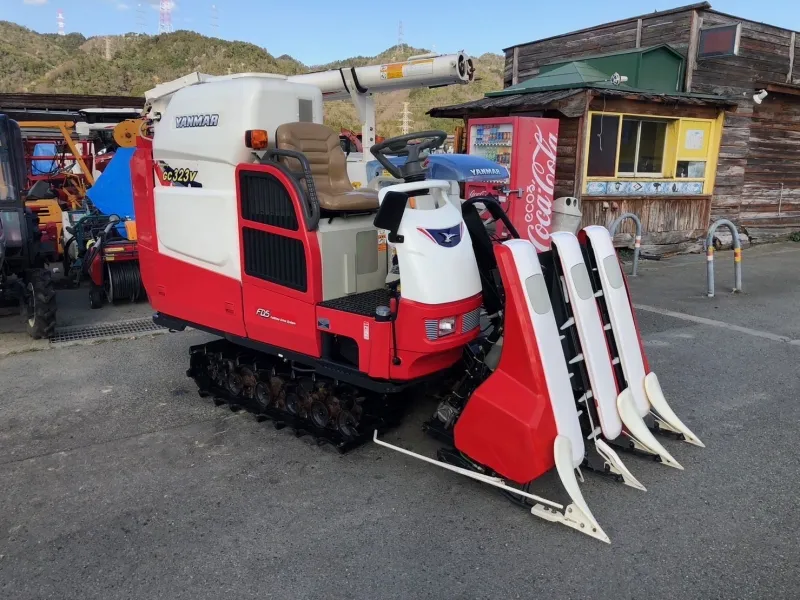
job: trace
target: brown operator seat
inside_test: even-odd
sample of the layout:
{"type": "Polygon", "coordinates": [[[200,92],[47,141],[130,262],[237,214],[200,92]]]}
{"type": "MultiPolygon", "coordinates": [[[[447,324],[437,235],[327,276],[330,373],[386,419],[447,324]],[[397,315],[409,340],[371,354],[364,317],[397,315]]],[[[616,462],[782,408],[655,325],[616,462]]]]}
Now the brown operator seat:
{"type": "MultiPolygon", "coordinates": [[[[308,159],[321,209],[325,211],[346,212],[361,212],[378,210],[378,192],[370,190],[354,190],[347,173],[346,157],[340,146],[339,136],[332,129],[320,124],[303,122],[280,125],[276,133],[276,144],[278,149],[298,151],[304,154],[308,159]]],[[[294,171],[302,171],[299,161],[292,158],[282,158],[288,168],[294,171]]]]}

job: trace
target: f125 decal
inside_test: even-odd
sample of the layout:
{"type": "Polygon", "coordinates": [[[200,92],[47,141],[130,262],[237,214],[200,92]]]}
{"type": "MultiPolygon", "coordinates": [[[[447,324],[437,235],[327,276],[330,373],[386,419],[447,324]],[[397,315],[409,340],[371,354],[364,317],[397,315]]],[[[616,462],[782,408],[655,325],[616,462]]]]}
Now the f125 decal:
{"type": "Polygon", "coordinates": [[[296,322],[289,319],[278,317],[272,314],[271,310],[262,308],[257,308],[255,312],[257,316],[261,318],[279,322],[285,324],[292,326],[296,326],[296,322]]]}

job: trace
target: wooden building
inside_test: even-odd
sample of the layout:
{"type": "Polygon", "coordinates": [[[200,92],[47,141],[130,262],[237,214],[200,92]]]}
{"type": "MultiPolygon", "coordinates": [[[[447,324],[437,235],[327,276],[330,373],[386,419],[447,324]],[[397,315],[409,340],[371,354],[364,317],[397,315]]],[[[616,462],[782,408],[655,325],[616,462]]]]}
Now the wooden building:
{"type": "Polygon", "coordinates": [[[687,249],[707,229],[710,220],[723,217],[732,220],[754,240],[766,240],[800,230],[800,66],[795,67],[795,55],[800,62],[800,37],[795,32],[717,12],[706,2],[614,22],[505,49],[505,89],[473,102],[431,110],[433,116],[461,118],[529,114],[560,118],[556,194],[580,196],[586,223],[607,224],[623,211],[637,212],[644,221],[646,243],[663,246],[662,251],[687,249]],[[628,82],[616,85],[610,82],[613,72],[627,76],[628,82]]]}

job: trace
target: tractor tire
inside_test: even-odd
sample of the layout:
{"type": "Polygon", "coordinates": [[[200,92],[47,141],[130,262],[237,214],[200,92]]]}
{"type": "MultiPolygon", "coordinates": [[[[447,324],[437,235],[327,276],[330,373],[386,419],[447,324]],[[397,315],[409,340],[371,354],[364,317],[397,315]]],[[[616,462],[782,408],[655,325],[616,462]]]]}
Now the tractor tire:
{"type": "Polygon", "coordinates": [[[92,283],[90,291],[90,309],[97,309],[102,308],[105,300],[105,292],[103,288],[92,283]]]}
{"type": "Polygon", "coordinates": [[[56,294],[50,272],[44,269],[32,269],[27,272],[26,283],[27,329],[30,336],[34,339],[48,338],[55,332],[56,318],[56,294]]]}

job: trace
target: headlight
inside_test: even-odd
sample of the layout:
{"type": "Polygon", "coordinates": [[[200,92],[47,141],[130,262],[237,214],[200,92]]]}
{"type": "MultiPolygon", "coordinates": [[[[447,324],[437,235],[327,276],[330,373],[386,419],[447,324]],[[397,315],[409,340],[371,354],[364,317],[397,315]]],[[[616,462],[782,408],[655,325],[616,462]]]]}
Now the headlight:
{"type": "Polygon", "coordinates": [[[456,317],[448,317],[439,320],[438,325],[438,336],[441,337],[454,333],[456,328],[456,317]]]}

